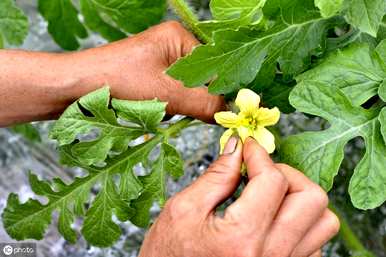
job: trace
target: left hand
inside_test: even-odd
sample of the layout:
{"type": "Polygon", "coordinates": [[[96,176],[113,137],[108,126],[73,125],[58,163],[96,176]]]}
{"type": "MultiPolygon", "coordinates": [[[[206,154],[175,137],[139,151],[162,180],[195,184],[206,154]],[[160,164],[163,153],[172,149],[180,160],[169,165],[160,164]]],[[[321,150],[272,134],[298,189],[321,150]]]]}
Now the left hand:
{"type": "Polygon", "coordinates": [[[214,113],[225,108],[225,103],[222,97],[209,94],[206,87],[186,89],[181,82],[177,81],[165,74],[165,70],[179,58],[189,53],[199,43],[196,38],[179,23],[175,21],[168,21],[129,38],[100,47],[78,53],[76,59],[80,60],[83,71],[86,76],[81,83],[101,86],[105,83],[110,85],[113,97],[125,99],[140,100],[157,98],[168,103],[167,110],[168,114],[182,114],[206,121],[212,122],[214,113]]]}

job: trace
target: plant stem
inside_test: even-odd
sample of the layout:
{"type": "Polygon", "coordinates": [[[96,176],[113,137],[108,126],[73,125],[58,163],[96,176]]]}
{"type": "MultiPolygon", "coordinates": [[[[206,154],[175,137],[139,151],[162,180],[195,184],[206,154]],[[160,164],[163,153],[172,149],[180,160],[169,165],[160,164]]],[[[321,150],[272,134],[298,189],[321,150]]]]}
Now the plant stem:
{"type": "Polygon", "coordinates": [[[197,24],[199,21],[197,17],[185,1],[186,0],[169,0],[169,4],[180,18],[189,28],[200,40],[200,41],[204,43],[208,43],[211,39],[199,28],[198,28],[197,24]]]}
{"type": "Polygon", "coordinates": [[[177,134],[183,129],[189,126],[189,125],[194,119],[189,117],[185,117],[174,124],[167,128],[164,132],[165,137],[167,138],[171,136],[175,136],[177,134]]]}
{"type": "Polygon", "coordinates": [[[371,257],[375,257],[377,256],[373,253],[367,250],[360,240],[356,235],[350,226],[348,222],[343,216],[339,210],[332,204],[330,202],[329,207],[329,209],[333,211],[336,214],[340,221],[341,225],[339,233],[339,237],[341,238],[347,249],[350,252],[351,256],[371,257]]]}

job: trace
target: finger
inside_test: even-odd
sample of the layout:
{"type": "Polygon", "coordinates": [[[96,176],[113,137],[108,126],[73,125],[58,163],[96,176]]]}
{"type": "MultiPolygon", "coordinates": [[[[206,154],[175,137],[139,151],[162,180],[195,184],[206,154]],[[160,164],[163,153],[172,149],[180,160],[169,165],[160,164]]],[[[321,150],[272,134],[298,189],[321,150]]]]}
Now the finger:
{"type": "Polygon", "coordinates": [[[196,118],[205,122],[214,123],[214,114],[217,112],[222,111],[226,109],[226,104],[224,98],[221,96],[211,95],[206,87],[192,88],[188,88],[184,87],[182,83],[175,80],[169,77],[165,73],[164,81],[168,94],[165,98],[168,103],[166,110],[168,114],[180,114],[196,118]]]}
{"type": "Polygon", "coordinates": [[[182,24],[176,21],[169,21],[161,24],[157,26],[157,31],[162,40],[162,42],[167,43],[163,46],[167,47],[168,59],[167,57],[168,66],[174,63],[177,59],[182,57],[188,54],[192,51],[194,47],[200,44],[200,43],[197,39],[191,32],[184,28],[182,24]]]}
{"type": "MultiPolygon", "coordinates": [[[[270,229],[264,249],[265,254],[270,255],[279,251],[284,256],[289,256],[294,250],[310,229],[320,218],[326,209],[328,202],[328,198],[326,194],[321,188],[306,177],[302,173],[287,165],[279,164],[274,165],[282,172],[289,182],[289,188],[287,196],[286,196],[270,229]]],[[[313,248],[314,252],[317,248],[313,248]]]]}
{"type": "Polygon", "coordinates": [[[326,210],[323,215],[313,227],[309,230],[305,236],[297,246],[291,256],[292,257],[300,257],[315,256],[311,254],[319,249],[331,239],[335,235],[338,233],[340,225],[339,220],[335,214],[331,210],[326,210]]]}
{"type": "Polygon", "coordinates": [[[211,164],[204,174],[198,178],[195,182],[181,193],[181,197],[183,197],[188,201],[193,201],[197,209],[206,214],[213,212],[217,206],[233,194],[239,183],[241,175],[240,168],[241,170],[242,156],[242,144],[237,137],[232,136],[228,141],[225,147],[224,154],[220,156],[218,160],[211,164]]]}
{"type": "Polygon", "coordinates": [[[276,214],[287,191],[288,183],[284,176],[274,165],[267,152],[254,140],[249,138],[245,141],[243,152],[244,162],[246,165],[249,178],[250,179],[246,187],[239,198],[232,205],[227,208],[224,218],[246,220],[251,224],[249,225],[258,227],[258,233],[265,234],[276,214]]]}

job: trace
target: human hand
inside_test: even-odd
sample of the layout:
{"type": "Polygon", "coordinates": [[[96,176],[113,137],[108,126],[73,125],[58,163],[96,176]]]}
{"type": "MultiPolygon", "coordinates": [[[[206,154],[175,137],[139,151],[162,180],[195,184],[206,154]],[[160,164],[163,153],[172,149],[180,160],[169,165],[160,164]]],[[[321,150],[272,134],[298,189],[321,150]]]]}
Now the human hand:
{"type": "Polygon", "coordinates": [[[146,235],[139,257],[280,257],[285,256],[298,257],[321,256],[320,248],[339,231],[339,219],[327,208],[328,200],[326,193],[317,185],[311,181],[300,172],[284,164],[275,164],[263,148],[252,139],[248,138],[245,143],[244,148],[233,136],[228,142],[222,156],[209,167],[205,173],[190,186],[170,199],[166,204],[158,219],[146,235]],[[223,217],[216,215],[216,207],[223,202],[233,194],[240,182],[240,170],[243,160],[247,168],[249,181],[240,197],[226,209],[223,217]]]}
{"type": "Polygon", "coordinates": [[[179,82],[165,74],[165,70],[179,58],[189,53],[195,45],[199,43],[196,38],[179,23],[174,21],[169,21],[153,27],[142,33],[126,39],[100,47],[91,49],[78,53],[78,57],[74,58],[80,62],[83,72],[81,83],[85,85],[101,85],[106,84],[110,85],[113,96],[117,98],[137,100],[151,99],[156,98],[168,102],[167,110],[168,114],[181,114],[207,121],[212,121],[214,113],[224,108],[225,104],[222,97],[209,94],[206,88],[198,88],[190,89],[186,88],[179,82]]]}

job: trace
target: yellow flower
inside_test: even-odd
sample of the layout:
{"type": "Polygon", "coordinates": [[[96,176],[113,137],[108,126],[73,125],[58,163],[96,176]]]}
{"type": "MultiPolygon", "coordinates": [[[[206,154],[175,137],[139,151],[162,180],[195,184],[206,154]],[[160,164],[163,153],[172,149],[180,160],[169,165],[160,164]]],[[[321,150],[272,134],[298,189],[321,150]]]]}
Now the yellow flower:
{"type": "Polygon", "coordinates": [[[238,93],[235,103],[240,110],[238,114],[229,111],[225,112],[219,112],[214,115],[216,122],[226,128],[228,128],[220,138],[221,152],[222,152],[227,141],[232,135],[237,133],[243,142],[245,141],[247,137],[252,137],[262,146],[266,149],[268,153],[273,153],[275,149],[274,135],[267,129],[264,127],[275,125],[278,121],[280,117],[280,110],[276,107],[271,109],[260,107],[259,109],[260,99],[259,95],[248,89],[241,89],[238,93]]]}

